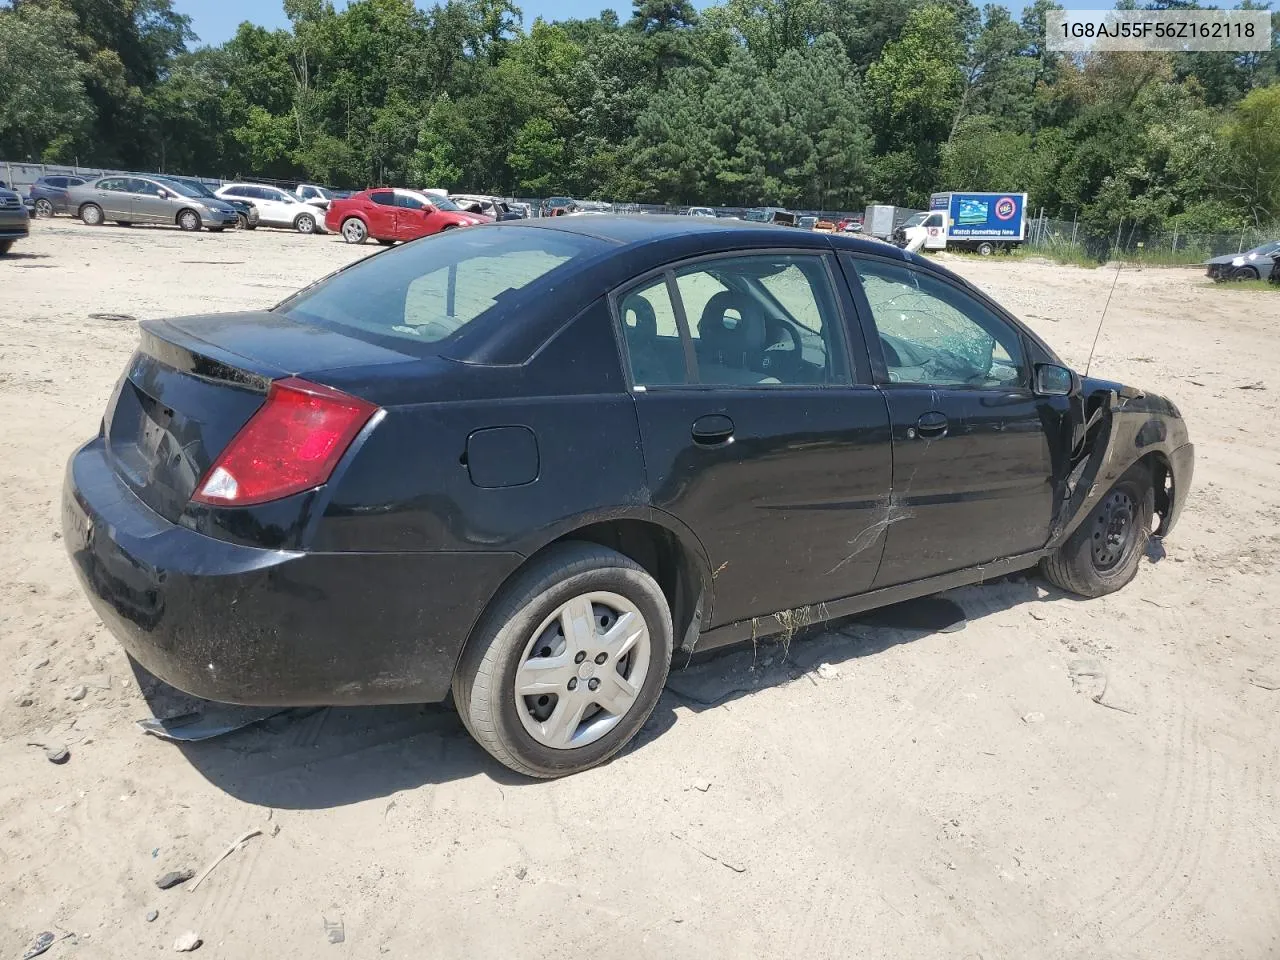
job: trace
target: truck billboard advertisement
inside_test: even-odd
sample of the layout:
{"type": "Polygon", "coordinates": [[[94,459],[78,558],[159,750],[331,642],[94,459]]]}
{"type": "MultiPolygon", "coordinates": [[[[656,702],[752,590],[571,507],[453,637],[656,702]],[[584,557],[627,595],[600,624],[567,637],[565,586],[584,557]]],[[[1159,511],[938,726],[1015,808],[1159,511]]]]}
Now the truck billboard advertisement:
{"type": "Polygon", "coordinates": [[[944,193],[931,196],[931,209],[948,210],[948,236],[957,240],[975,239],[1020,240],[1024,238],[1024,216],[1025,194],[969,193],[944,193]]]}

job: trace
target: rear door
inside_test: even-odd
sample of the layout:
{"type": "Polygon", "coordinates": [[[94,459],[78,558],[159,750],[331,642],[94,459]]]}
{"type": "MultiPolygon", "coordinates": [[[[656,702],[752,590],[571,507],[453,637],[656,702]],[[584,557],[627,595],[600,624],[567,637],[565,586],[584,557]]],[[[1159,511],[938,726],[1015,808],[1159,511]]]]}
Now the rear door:
{"type": "Polygon", "coordinates": [[[688,525],[701,538],[715,573],[715,600],[708,627],[791,610],[864,591],[873,583],[884,541],[883,512],[891,477],[888,415],[883,395],[870,384],[864,356],[850,353],[847,290],[836,279],[834,259],[811,251],[772,251],[702,258],[647,277],[614,297],[642,436],[652,502],[688,525]]]}
{"type": "Polygon", "coordinates": [[[889,586],[1036,550],[1047,542],[1053,507],[1050,437],[1059,416],[1032,392],[1023,338],[1016,327],[971,292],[930,271],[869,256],[845,258],[877,378],[888,401],[893,433],[893,514],[876,587],[889,586]]]}
{"type": "Polygon", "coordinates": [[[396,190],[395,195],[395,204],[396,230],[393,238],[400,240],[413,240],[426,234],[426,222],[432,208],[417,197],[404,191],[396,190]]]}
{"type": "Polygon", "coordinates": [[[128,221],[131,216],[131,202],[130,198],[131,178],[113,177],[100,181],[97,186],[95,199],[102,208],[106,219],[128,221]]]}
{"type": "Polygon", "coordinates": [[[371,235],[379,239],[394,239],[398,238],[397,227],[396,194],[391,190],[373,192],[370,196],[370,203],[366,212],[369,222],[369,227],[371,235]]]}

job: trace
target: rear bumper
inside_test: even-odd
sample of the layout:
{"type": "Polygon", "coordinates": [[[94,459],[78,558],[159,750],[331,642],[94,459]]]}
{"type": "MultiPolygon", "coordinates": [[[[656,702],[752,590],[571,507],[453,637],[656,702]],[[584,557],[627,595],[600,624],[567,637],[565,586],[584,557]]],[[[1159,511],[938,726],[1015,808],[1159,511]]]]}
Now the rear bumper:
{"type": "Polygon", "coordinates": [[[99,437],[78,450],[67,464],[62,503],[63,536],[74,567],[94,609],[130,655],[159,678],[195,696],[229,703],[281,706],[439,701],[447,695],[458,655],[481,608],[522,558],[502,553],[316,553],[253,548],[214,539],[167,521],[146,507],[114,473],[99,437]]]}

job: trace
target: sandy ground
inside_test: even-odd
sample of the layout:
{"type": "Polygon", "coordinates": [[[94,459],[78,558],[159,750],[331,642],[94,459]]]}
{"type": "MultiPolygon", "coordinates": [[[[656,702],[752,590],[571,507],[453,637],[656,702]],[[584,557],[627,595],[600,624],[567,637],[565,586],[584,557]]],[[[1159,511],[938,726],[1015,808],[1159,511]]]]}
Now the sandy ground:
{"type": "MultiPolygon", "coordinates": [[[[36,223],[33,238],[0,264],[0,885],[0,955],[18,957],[41,930],[61,935],[47,957],[128,957],[170,952],[179,933],[197,931],[203,956],[235,958],[596,954],[603,957],[1259,958],[1280,956],[1280,663],[1279,659],[1280,433],[1276,429],[1279,297],[1206,284],[1194,270],[1123,271],[1093,371],[1167,392],[1187,415],[1200,460],[1182,525],[1122,594],[1080,603],[1030,577],[952,592],[970,618],[963,632],[942,634],[849,621],[793,645],[787,659],[771,644],[679,671],[637,746],[609,766],[556,783],[520,783],[474,746],[451,714],[438,708],[323,710],[183,749],[140,733],[133,723],[151,712],[123,654],[83,600],[58,537],[57,505],[65,458],[92,432],[136,339],[135,323],[90,316],[118,312],[142,318],[263,306],[368,250],[280,232],[191,236],[167,229],[93,229],[62,220],[36,223]],[[199,888],[156,889],[166,870],[201,867],[253,828],[264,832],[220,864],[199,888]],[[32,742],[68,744],[70,762],[53,766],[32,742]]],[[[1114,272],[995,260],[952,260],[1058,347],[1068,362],[1083,364],[1114,272]]]]}

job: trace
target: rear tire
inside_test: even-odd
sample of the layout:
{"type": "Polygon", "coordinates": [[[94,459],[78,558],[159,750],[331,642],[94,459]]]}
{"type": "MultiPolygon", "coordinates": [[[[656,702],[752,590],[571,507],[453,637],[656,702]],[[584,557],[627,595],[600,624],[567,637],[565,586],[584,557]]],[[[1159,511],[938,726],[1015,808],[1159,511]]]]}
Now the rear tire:
{"type": "Polygon", "coordinates": [[[207,231],[214,233],[221,233],[226,228],[223,226],[209,226],[207,231]]]}
{"type": "Polygon", "coordinates": [[[672,653],[672,624],[667,600],[652,576],[635,562],[611,549],[581,541],[554,545],[505,584],[481,618],[462,655],[453,680],[453,700],[465,726],[481,746],[504,765],[529,777],[550,778],[579,772],[609,760],[633,738],[655,708],[664,686],[672,653]],[[571,614],[585,607],[591,611],[591,619],[571,614]],[[532,678],[537,693],[522,695],[532,678]],[[615,701],[615,710],[603,705],[596,698],[615,701]]]}
{"type": "Polygon", "coordinates": [[[93,226],[101,226],[104,222],[105,217],[102,208],[94,203],[87,203],[80,208],[79,215],[82,220],[86,225],[93,226]]]}
{"type": "Polygon", "coordinates": [[[200,230],[202,225],[201,219],[195,211],[188,209],[184,209],[177,214],[176,222],[182,230],[189,232],[195,232],[200,230]]]}
{"type": "Polygon", "coordinates": [[[381,245],[386,247],[390,247],[394,245],[396,241],[388,239],[379,239],[377,242],[381,245]]]}
{"type": "Polygon", "coordinates": [[[978,244],[977,251],[980,256],[991,256],[995,251],[995,245],[989,242],[983,242],[978,244]]]}
{"type": "Polygon", "coordinates": [[[308,213],[302,213],[294,221],[294,228],[298,233],[307,234],[313,234],[316,230],[316,220],[314,216],[308,213]]]}
{"type": "Polygon", "coordinates": [[[340,231],[345,242],[349,244],[364,244],[368,238],[368,230],[365,224],[358,217],[350,217],[342,222],[340,231]]]}
{"type": "Polygon", "coordinates": [[[132,227],[133,223],[129,221],[115,221],[115,225],[122,227],[132,227]]]}
{"type": "Polygon", "coordinates": [[[45,198],[40,198],[36,200],[34,205],[35,215],[40,218],[49,218],[53,216],[55,212],[51,202],[45,198]]]}
{"type": "Polygon", "coordinates": [[[1150,470],[1140,462],[1129,468],[1113,486],[1074,533],[1051,555],[1041,562],[1042,572],[1049,581],[1063,590],[1088,598],[1100,597],[1121,589],[1134,579],[1149,538],[1154,509],[1154,490],[1150,470]]]}

